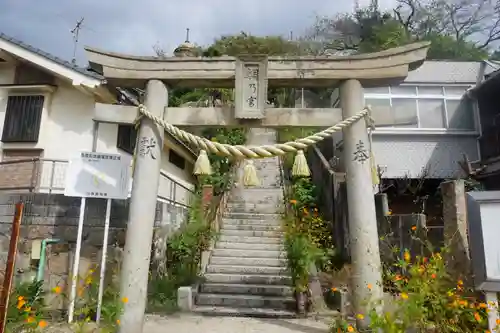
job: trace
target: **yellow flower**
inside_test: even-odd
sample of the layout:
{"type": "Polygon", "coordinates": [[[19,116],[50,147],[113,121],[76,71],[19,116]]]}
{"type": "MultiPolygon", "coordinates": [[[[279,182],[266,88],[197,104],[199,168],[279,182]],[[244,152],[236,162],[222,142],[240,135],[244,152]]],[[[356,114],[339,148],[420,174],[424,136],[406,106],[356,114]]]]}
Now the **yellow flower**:
{"type": "Polygon", "coordinates": [[[22,296],[20,296],[16,299],[19,301],[23,301],[24,299],[24,297],[22,296]]]}
{"type": "Polygon", "coordinates": [[[85,284],[90,285],[92,282],[92,278],[90,277],[88,277],[85,282],[85,284]]]}
{"type": "Polygon", "coordinates": [[[413,231],[414,231],[418,228],[416,226],[412,226],[411,229],[413,231]]]}
{"type": "Polygon", "coordinates": [[[27,312],[31,312],[32,308],[31,310],[31,307],[26,307],[24,311],[27,312]]]}
{"type": "Polygon", "coordinates": [[[499,325],[500,325],[500,319],[496,319],[496,324],[499,325]]]}
{"type": "Polygon", "coordinates": [[[478,308],[486,309],[488,307],[486,303],[479,303],[478,306],[478,308]]]}
{"type": "Polygon", "coordinates": [[[53,292],[57,294],[60,294],[62,290],[63,289],[59,286],[55,286],[57,287],[53,288],[53,292]]]}
{"type": "Polygon", "coordinates": [[[122,302],[126,304],[127,302],[128,304],[128,298],[127,297],[123,297],[122,300],[122,302]]]}
{"type": "Polygon", "coordinates": [[[465,283],[461,280],[458,280],[457,285],[459,286],[461,286],[465,283]]]}
{"type": "Polygon", "coordinates": [[[21,301],[18,301],[17,308],[20,309],[27,303],[23,300],[19,300],[21,301]]]}
{"type": "Polygon", "coordinates": [[[357,314],[357,316],[356,316],[359,320],[363,320],[364,319],[364,315],[362,314],[357,314]]]}
{"type": "Polygon", "coordinates": [[[331,290],[332,292],[336,292],[338,289],[336,287],[332,287],[331,290]]]}
{"type": "Polygon", "coordinates": [[[120,321],[118,318],[116,321],[117,326],[118,325],[120,325],[120,321]]]}
{"type": "Polygon", "coordinates": [[[35,322],[35,321],[34,317],[29,316],[26,320],[27,323],[31,323],[30,324],[35,322]]]}
{"type": "Polygon", "coordinates": [[[289,201],[291,202],[290,203],[293,205],[297,204],[297,201],[293,199],[289,201]]]}
{"type": "Polygon", "coordinates": [[[354,329],[350,324],[347,329],[348,332],[354,332],[354,329]]]}
{"type": "Polygon", "coordinates": [[[404,256],[403,256],[405,261],[408,261],[406,262],[410,261],[411,257],[409,252],[407,251],[404,252],[404,256]]]}
{"type": "Polygon", "coordinates": [[[475,317],[476,321],[480,322],[482,319],[480,315],[478,314],[480,313],[475,312],[474,315],[474,319],[475,317]]]}
{"type": "Polygon", "coordinates": [[[404,300],[408,299],[409,295],[408,297],[408,294],[404,293],[400,293],[402,294],[400,295],[403,300],[404,298],[404,300]]]}
{"type": "Polygon", "coordinates": [[[41,320],[38,325],[40,328],[44,328],[47,327],[47,322],[43,320],[41,320]]]}

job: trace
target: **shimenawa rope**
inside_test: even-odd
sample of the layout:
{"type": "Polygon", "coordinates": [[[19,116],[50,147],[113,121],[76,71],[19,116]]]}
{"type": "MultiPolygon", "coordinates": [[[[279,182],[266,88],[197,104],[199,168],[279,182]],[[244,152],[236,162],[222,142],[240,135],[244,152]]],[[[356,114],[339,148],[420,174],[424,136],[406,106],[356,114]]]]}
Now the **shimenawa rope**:
{"type": "MultiPolygon", "coordinates": [[[[365,118],[368,128],[373,129],[373,120],[371,117],[371,110],[368,105],[362,110],[356,114],[324,130],[303,138],[292,141],[270,145],[256,146],[231,145],[214,142],[202,137],[197,136],[180,129],[149,112],[143,104],[138,106],[139,116],[136,120],[136,127],[143,116],[151,120],[157,125],[163,128],[168,132],[182,141],[192,144],[201,149],[200,153],[194,167],[194,175],[207,175],[211,173],[210,163],[207,155],[207,151],[222,156],[232,157],[238,159],[255,159],[272,157],[285,155],[287,153],[297,153],[295,159],[292,171],[293,176],[309,176],[310,172],[303,150],[314,144],[351,125],[363,118],[365,118]]],[[[256,178],[256,171],[252,161],[249,162],[245,168],[244,182],[249,186],[255,185],[258,181],[256,178]]],[[[370,134],[370,148],[371,146],[371,132],[370,134]]],[[[370,158],[373,160],[372,153],[370,158]]]]}

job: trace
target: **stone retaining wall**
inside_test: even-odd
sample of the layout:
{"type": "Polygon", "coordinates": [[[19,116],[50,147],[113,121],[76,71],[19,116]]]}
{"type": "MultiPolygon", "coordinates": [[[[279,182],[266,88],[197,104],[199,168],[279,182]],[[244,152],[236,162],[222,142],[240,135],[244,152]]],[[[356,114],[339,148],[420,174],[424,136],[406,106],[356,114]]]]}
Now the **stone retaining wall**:
{"type": "MultiPolygon", "coordinates": [[[[15,204],[20,201],[25,203],[15,271],[15,282],[32,280],[36,275],[39,260],[31,259],[33,241],[50,238],[62,240],[60,244],[47,246],[47,259],[44,276],[46,290],[50,290],[57,285],[64,287],[68,283],[75,251],[81,199],[68,197],[60,194],[15,194],[1,193],[0,198],[0,278],[3,279],[12,226],[15,204]]],[[[86,204],[80,266],[80,274],[84,275],[91,265],[99,264],[101,260],[106,203],[106,199],[87,199],[86,204]]],[[[111,209],[110,230],[108,242],[108,272],[116,271],[119,267],[121,260],[121,253],[125,240],[125,233],[128,216],[128,200],[113,200],[111,209]]],[[[155,237],[155,245],[165,243],[167,238],[187,219],[187,208],[169,203],[157,201],[155,223],[158,231],[155,237]]]]}

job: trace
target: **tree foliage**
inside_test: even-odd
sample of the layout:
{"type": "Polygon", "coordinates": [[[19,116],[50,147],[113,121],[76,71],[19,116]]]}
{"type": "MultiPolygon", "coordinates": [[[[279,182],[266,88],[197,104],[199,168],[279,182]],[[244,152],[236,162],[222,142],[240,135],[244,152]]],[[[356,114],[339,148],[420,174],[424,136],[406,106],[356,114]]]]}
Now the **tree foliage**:
{"type": "Polygon", "coordinates": [[[430,59],[481,60],[488,57],[488,49],[492,44],[500,39],[500,12],[499,3],[493,3],[489,0],[397,0],[397,6],[390,12],[384,12],[371,8],[358,11],[353,14],[340,14],[334,17],[318,17],[306,35],[306,39],[313,41],[317,44],[316,48],[322,50],[322,53],[332,53],[341,51],[356,52],[372,52],[406,44],[415,41],[427,40],[432,42],[428,57],[430,59]]]}

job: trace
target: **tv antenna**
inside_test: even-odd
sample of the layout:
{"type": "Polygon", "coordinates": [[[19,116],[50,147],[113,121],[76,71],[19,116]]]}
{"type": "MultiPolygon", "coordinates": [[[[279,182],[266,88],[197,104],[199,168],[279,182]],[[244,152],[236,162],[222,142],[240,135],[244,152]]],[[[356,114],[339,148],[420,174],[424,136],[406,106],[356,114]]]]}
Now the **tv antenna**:
{"type": "Polygon", "coordinates": [[[82,27],[83,21],[84,21],[84,17],[83,17],[79,20],[78,20],[75,26],[71,31],[71,32],[73,36],[74,46],[73,53],[72,64],[76,64],[76,55],[79,38],[79,32],[82,27]]]}

